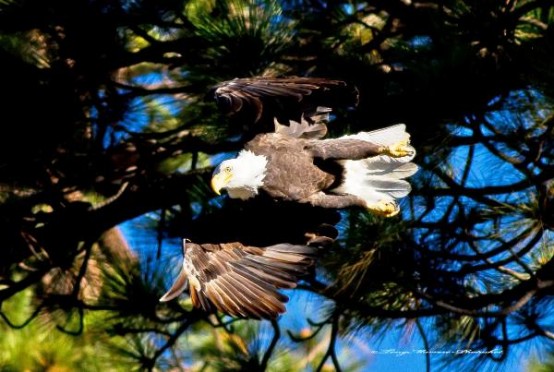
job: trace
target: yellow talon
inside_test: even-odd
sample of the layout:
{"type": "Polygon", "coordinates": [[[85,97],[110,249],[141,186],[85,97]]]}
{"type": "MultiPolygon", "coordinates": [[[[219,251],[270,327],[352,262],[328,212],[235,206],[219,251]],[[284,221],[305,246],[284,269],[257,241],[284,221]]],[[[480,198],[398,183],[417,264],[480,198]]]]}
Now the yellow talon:
{"type": "Polygon", "coordinates": [[[398,214],[400,210],[398,204],[392,201],[385,201],[383,200],[375,204],[367,207],[371,212],[377,215],[385,217],[392,217],[398,214]]]}
{"type": "Polygon", "coordinates": [[[391,156],[396,157],[401,157],[413,155],[414,151],[414,150],[409,144],[409,140],[404,140],[406,141],[401,141],[389,146],[385,149],[385,153],[391,156]]]}

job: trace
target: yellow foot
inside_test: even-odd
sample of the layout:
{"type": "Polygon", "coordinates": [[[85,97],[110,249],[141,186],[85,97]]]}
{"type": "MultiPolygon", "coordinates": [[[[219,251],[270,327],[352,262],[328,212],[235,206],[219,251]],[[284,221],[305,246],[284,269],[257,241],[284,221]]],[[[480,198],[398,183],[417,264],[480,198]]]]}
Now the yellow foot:
{"type": "Polygon", "coordinates": [[[393,201],[388,201],[382,200],[377,203],[369,206],[367,208],[369,211],[377,215],[385,217],[390,217],[394,216],[399,213],[400,209],[397,203],[393,201]]]}
{"type": "Polygon", "coordinates": [[[399,157],[410,156],[414,154],[414,148],[409,144],[409,140],[405,140],[396,143],[387,147],[384,152],[388,155],[395,157],[399,157]]]}

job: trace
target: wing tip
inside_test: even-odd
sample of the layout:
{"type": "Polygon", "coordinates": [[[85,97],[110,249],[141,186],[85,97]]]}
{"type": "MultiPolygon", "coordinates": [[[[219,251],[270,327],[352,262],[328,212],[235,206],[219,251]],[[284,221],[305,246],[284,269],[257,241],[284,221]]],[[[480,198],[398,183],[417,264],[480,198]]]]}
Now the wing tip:
{"type": "Polygon", "coordinates": [[[187,278],[186,273],[182,270],[174,282],[171,287],[159,300],[159,302],[167,302],[172,300],[179,296],[179,295],[185,291],[187,284],[187,278]]]}

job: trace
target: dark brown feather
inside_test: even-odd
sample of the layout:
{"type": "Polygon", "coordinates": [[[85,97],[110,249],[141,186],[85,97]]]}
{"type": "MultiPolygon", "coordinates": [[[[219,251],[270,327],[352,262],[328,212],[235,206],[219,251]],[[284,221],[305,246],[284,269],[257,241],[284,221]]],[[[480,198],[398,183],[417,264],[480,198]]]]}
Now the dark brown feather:
{"type": "Polygon", "coordinates": [[[301,245],[279,244],[263,248],[251,246],[244,246],[240,243],[202,244],[184,242],[184,254],[183,271],[180,275],[181,281],[184,274],[188,279],[191,299],[194,306],[211,312],[214,308],[231,316],[247,318],[274,318],[285,311],[284,303],[288,301],[288,297],[280,293],[279,289],[295,287],[300,277],[308,272],[308,268],[312,265],[315,248],[301,245]]]}
{"type": "Polygon", "coordinates": [[[264,121],[271,125],[264,129],[270,130],[275,116],[281,123],[286,123],[290,120],[300,121],[301,115],[307,112],[314,112],[317,106],[339,107],[344,106],[355,106],[358,102],[358,92],[356,87],[340,80],[312,77],[254,77],[250,78],[238,78],[215,85],[207,94],[207,98],[215,100],[220,110],[230,116],[240,116],[241,119],[253,124],[264,121]]]}

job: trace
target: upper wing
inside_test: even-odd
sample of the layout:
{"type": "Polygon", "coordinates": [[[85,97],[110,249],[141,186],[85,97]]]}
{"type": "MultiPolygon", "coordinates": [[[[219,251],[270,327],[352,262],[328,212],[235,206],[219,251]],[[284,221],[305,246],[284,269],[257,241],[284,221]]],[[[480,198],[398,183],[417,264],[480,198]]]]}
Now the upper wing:
{"type": "MultiPolygon", "coordinates": [[[[284,288],[294,288],[299,277],[306,274],[313,263],[314,247],[301,245],[279,244],[263,248],[242,245],[237,243],[207,244],[186,243],[183,269],[177,281],[186,276],[189,281],[190,296],[194,305],[210,312],[216,309],[231,316],[261,319],[270,319],[285,311],[284,303],[289,299],[277,290],[284,288]]],[[[168,300],[174,297],[165,296],[161,299],[168,300]]]]}
{"type": "Polygon", "coordinates": [[[314,109],[318,106],[336,107],[340,105],[356,105],[358,100],[358,92],[356,88],[343,81],[321,78],[299,77],[272,78],[268,77],[255,77],[251,78],[239,78],[223,82],[213,87],[208,94],[208,97],[213,98],[221,110],[227,114],[234,115],[247,112],[251,113],[254,123],[260,121],[265,114],[273,123],[273,117],[277,117],[281,121],[285,122],[291,119],[298,121],[303,113],[314,109]]]}

